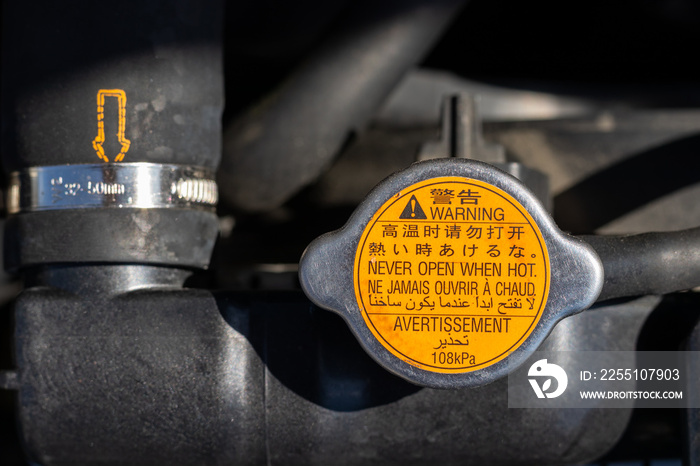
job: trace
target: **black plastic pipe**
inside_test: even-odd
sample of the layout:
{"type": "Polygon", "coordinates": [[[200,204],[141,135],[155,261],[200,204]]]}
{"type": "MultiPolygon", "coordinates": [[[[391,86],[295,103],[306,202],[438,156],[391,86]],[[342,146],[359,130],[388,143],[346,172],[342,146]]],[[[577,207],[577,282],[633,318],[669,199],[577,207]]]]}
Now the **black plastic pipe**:
{"type": "MultiPolygon", "coordinates": [[[[8,386],[17,389],[19,425],[26,453],[32,461],[46,466],[119,465],[299,465],[374,466],[494,464],[509,465],[583,463],[609,450],[623,432],[629,417],[629,409],[580,409],[574,417],[569,409],[509,409],[507,379],[473,389],[441,390],[420,388],[387,372],[364,352],[340,316],[316,308],[300,293],[211,293],[201,290],[141,290],[112,295],[82,290],[53,288],[49,275],[44,285],[26,290],[15,307],[17,374],[5,379],[8,386]]],[[[615,306],[616,312],[582,315],[569,325],[558,328],[546,347],[550,350],[630,350],[635,342],[618,329],[635,325],[622,305],[615,306]],[[577,338],[595,332],[598,338],[577,338]],[[600,317],[608,324],[600,331],[600,317]]]]}
{"type": "Polygon", "coordinates": [[[700,285],[700,227],[681,231],[650,233],[626,236],[580,236],[596,250],[604,266],[604,285],[598,301],[630,296],[661,294],[690,289],[700,285]]]}

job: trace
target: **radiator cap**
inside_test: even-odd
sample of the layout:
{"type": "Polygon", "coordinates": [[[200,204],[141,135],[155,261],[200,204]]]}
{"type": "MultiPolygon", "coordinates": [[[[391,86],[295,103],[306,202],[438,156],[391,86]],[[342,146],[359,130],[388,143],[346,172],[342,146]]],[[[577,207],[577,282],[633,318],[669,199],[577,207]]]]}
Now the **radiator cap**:
{"type": "Polygon", "coordinates": [[[536,350],[558,321],[592,306],[603,287],[603,266],[591,246],[560,231],[534,195],[515,178],[490,165],[466,159],[442,159],[417,163],[385,180],[370,193],[342,229],[318,237],[308,247],[300,262],[300,280],[305,293],[316,305],[342,315],[365,350],[384,368],[418,385],[436,388],[457,388],[484,385],[512,372],[536,350]]]}

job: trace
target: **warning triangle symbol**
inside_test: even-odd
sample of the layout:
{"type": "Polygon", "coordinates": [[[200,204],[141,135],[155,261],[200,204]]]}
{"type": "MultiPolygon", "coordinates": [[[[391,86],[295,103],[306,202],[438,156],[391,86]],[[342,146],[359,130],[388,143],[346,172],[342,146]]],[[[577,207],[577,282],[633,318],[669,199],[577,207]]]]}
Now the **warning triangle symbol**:
{"type": "Polygon", "coordinates": [[[414,194],[410,199],[400,216],[399,219],[427,219],[427,218],[422,208],[418,202],[414,194]]]}

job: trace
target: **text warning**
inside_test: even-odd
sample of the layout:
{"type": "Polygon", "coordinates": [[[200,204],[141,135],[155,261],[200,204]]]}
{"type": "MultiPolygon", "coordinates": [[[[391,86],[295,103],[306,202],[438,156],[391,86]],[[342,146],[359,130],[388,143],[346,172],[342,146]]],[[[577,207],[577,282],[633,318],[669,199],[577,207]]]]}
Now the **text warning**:
{"type": "Polygon", "coordinates": [[[550,267],[548,253],[542,234],[530,214],[511,196],[499,188],[478,180],[455,177],[441,177],[423,181],[410,186],[381,206],[367,225],[359,242],[354,264],[354,288],[358,304],[368,328],[388,351],[408,363],[425,370],[443,373],[466,372],[483,368],[498,362],[524,342],[538,323],[547,301],[550,281],[550,267]]]}

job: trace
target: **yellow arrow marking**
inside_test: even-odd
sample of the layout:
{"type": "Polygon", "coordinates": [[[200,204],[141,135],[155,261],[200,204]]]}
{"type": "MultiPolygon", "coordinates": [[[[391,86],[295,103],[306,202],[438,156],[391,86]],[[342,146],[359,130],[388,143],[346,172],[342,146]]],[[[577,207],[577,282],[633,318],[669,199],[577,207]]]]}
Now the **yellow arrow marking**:
{"type": "Polygon", "coordinates": [[[120,89],[100,89],[97,94],[97,111],[98,133],[96,137],[93,141],[93,146],[99,158],[105,162],[109,162],[102,146],[105,141],[104,126],[104,106],[106,97],[115,97],[118,99],[119,111],[119,122],[117,136],[118,140],[121,145],[121,150],[114,160],[116,162],[122,161],[130,146],[130,141],[125,138],[126,114],[126,93],[120,89]]]}

